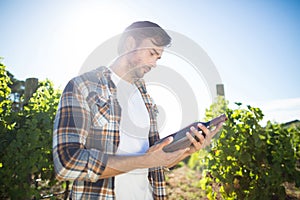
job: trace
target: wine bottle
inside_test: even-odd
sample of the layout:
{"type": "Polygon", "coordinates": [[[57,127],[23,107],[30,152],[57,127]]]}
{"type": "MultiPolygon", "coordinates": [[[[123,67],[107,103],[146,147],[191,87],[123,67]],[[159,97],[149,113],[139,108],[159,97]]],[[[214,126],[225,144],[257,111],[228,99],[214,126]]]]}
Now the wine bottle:
{"type": "MultiPolygon", "coordinates": [[[[173,139],[172,143],[169,144],[162,149],[166,152],[172,152],[177,150],[186,148],[190,146],[191,145],[191,141],[189,139],[186,135],[187,132],[190,132],[193,137],[198,141],[199,141],[198,137],[192,132],[190,130],[191,127],[193,127],[197,129],[199,131],[201,131],[201,130],[198,126],[198,123],[200,123],[202,124],[209,129],[218,124],[227,120],[227,118],[225,114],[223,114],[207,122],[200,122],[195,122],[176,132],[163,138],[159,140],[156,144],[160,143],[166,139],[167,138],[171,136],[173,137],[173,139]]],[[[205,137],[206,137],[205,133],[202,131],[202,135],[205,137]]]]}

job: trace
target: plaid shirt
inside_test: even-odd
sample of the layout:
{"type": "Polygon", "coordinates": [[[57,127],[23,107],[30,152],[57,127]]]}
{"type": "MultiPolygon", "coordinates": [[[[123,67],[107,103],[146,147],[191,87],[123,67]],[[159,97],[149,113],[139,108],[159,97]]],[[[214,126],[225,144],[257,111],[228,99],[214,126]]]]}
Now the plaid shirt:
{"type": "MultiPolygon", "coordinates": [[[[73,186],[71,194],[72,199],[115,199],[114,188],[114,177],[103,179],[99,179],[107,164],[108,156],[116,153],[119,143],[119,125],[121,113],[121,109],[117,100],[116,87],[112,81],[109,70],[105,67],[101,67],[97,69],[74,78],[68,83],[63,92],[58,109],[54,124],[53,143],[53,156],[56,175],[59,180],[74,180],[73,186]]],[[[140,80],[135,83],[141,93],[150,116],[150,123],[149,142],[151,147],[159,138],[156,118],[157,110],[146,90],[143,80],[140,80]]],[[[154,199],[166,199],[165,179],[162,167],[149,169],[148,177],[153,189],[153,195],[154,199]]]]}

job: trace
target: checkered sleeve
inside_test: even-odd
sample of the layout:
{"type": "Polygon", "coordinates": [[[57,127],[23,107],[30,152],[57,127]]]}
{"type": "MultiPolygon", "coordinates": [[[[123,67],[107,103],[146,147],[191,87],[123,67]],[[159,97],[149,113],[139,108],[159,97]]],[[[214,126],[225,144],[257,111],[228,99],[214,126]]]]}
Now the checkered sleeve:
{"type": "Polygon", "coordinates": [[[97,181],[106,167],[107,161],[107,156],[106,154],[95,149],[87,149],[85,146],[85,142],[88,135],[91,123],[90,110],[85,98],[82,94],[82,90],[78,90],[77,82],[71,80],[64,89],[60,102],[54,123],[53,136],[53,157],[56,176],[58,180],[87,180],[93,182],[97,181]]]}

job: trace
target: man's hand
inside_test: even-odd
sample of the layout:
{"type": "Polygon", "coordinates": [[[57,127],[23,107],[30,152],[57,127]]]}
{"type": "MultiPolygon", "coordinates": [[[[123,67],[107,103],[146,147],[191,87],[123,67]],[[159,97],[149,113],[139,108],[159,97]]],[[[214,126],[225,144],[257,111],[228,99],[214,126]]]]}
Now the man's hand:
{"type": "Polygon", "coordinates": [[[211,130],[210,130],[204,126],[200,123],[197,125],[202,131],[200,131],[198,131],[195,127],[191,127],[191,129],[190,129],[198,139],[197,141],[189,132],[186,133],[192,144],[189,148],[183,149],[173,152],[169,152],[167,153],[163,151],[163,147],[167,146],[169,144],[173,141],[173,137],[169,137],[167,138],[162,142],[158,144],[151,147],[147,152],[147,154],[151,155],[150,157],[156,162],[162,164],[159,166],[171,167],[175,165],[182,160],[187,157],[199,150],[206,147],[207,146],[211,143],[211,140],[221,128],[223,124],[223,122],[222,122],[217,125],[215,129],[211,130]],[[204,139],[202,132],[203,131],[206,135],[204,139]]]}
{"type": "Polygon", "coordinates": [[[199,140],[198,141],[189,133],[191,132],[187,132],[187,136],[190,140],[192,144],[193,144],[188,152],[185,152],[189,155],[190,155],[199,150],[206,147],[207,146],[211,143],[211,140],[221,128],[223,124],[223,122],[222,122],[218,124],[215,129],[211,130],[210,130],[200,123],[197,125],[202,131],[200,131],[198,131],[195,127],[191,127],[190,131],[191,130],[199,140]],[[204,137],[202,134],[202,132],[203,131],[204,132],[206,136],[204,137]]]}
{"type": "Polygon", "coordinates": [[[159,166],[170,167],[182,160],[182,159],[186,153],[190,151],[190,148],[183,149],[172,152],[166,152],[162,149],[173,141],[173,137],[169,137],[164,140],[164,141],[160,143],[150,147],[147,152],[147,159],[152,162],[155,166],[159,166]]]}
{"type": "Polygon", "coordinates": [[[108,162],[106,167],[101,176],[101,178],[106,178],[115,176],[122,173],[128,172],[135,169],[146,168],[159,167],[161,166],[166,167],[170,167],[179,162],[182,158],[191,148],[183,149],[169,153],[163,152],[163,147],[169,144],[173,141],[173,137],[169,137],[161,143],[155,145],[149,148],[146,154],[138,156],[128,156],[112,155],[108,157],[108,162]]]}

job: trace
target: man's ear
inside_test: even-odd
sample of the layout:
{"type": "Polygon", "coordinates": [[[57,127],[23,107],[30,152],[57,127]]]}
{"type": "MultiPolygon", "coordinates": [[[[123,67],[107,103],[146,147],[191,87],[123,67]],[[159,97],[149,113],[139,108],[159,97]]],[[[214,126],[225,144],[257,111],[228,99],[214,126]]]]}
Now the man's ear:
{"type": "Polygon", "coordinates": [[[129,52],[134,51],[136,47],[136,43],[135,39],[131,36],[127,37],[127,38],[125,42],[125,52],[129,52]]]}

